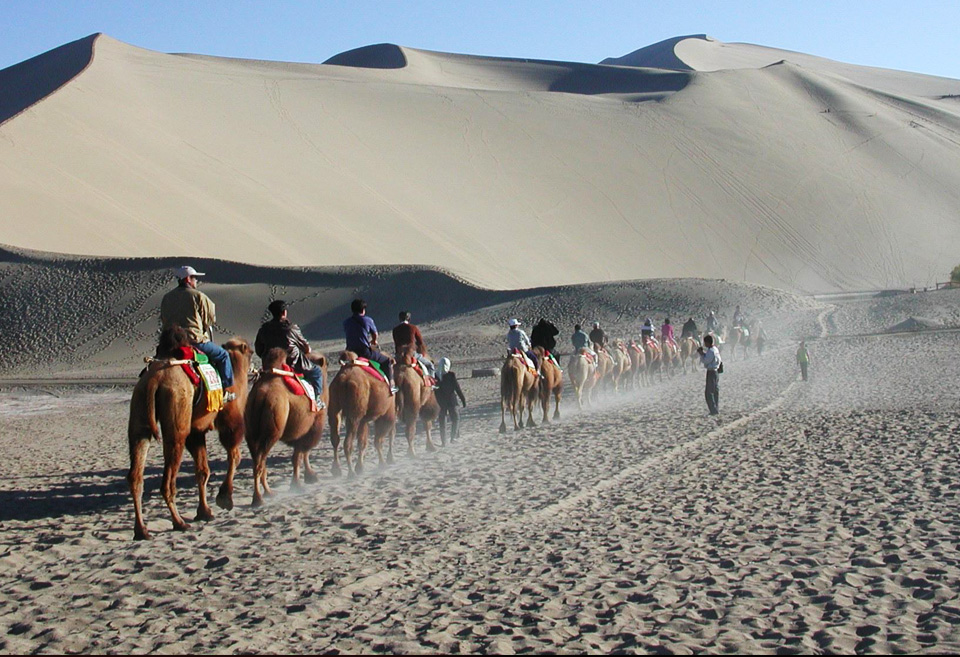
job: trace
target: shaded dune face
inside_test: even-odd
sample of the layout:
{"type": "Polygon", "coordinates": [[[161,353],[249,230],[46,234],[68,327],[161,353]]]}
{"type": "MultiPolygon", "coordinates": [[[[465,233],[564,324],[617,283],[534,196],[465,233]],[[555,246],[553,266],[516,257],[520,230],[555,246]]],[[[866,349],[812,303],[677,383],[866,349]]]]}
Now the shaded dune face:
{"type": "Polygon", "coordinates": [[[63,46],[0,71],[0,125],[55,92],[83,71],[92,60],[94,43],[98,35],[92,35],[63,46]]]}
{"type": "Polygon", "coordinates": [[[401,48],[392,44],[377,44],[346,51],[330,58],[323,64],[330,65],[377,69],[400,69],[407,66],[407,60],[401,48]]]}

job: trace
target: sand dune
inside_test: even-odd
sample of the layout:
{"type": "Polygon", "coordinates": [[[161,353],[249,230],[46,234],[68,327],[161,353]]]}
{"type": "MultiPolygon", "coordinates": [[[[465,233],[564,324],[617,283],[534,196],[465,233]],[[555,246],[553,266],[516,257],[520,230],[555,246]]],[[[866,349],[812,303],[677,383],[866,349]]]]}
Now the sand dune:
{"type": "Polygon", "coordinates": [[[960,81],[942,77],[845,63],[798,52],[744,43],[724,43],[705,35],[692,35],[673,38],[645,47],[621,57],[604,59],[603,64],[625,66],[652,67],[683,71],[712,71],[734,69],[756,69],[785,61],[823,73],[840,76],[861,85],[891,93],[935,98],[960,93],[960,81]]]}
{"type": "MultiPolygon", "coordinates": [[[[870,86],[871,78],[839,77],[817,58],[756,68],[702,72],[448,55],[386,45],[345,53],[321,65],[236,60],[149,52],[101,35],[71,44],[0,73],[12,96],[3,101],[0,130],[0,243],[45,252],[118,257],[196,256],[271,266],[423,265],[442,268],[476,284],[499,289],[658,277],[721,278],[803,291],[921,285],[944,279],[960,246],[960,116],[955,103],[917,97],[958,91],[953,87],[926,87],[927,77],[896,73],[917,87],[870,86]]],[[[715,63],[740,46],[684,38],[671,48],[689,70],[705,64],[687,53],[698,47],[716,49],[715,63]]]]}

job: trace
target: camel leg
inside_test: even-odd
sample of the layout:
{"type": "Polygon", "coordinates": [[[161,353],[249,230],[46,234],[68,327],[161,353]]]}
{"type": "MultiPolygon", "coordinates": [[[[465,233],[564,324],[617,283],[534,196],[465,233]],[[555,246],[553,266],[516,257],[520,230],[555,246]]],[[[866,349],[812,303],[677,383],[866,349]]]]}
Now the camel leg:
{"type": "Polygon", "coordinates": [[[355,474],[360,475],[364,470],[364,459],[366,448],[368,443],[369,429],[369,422],[363,422],[357,432],[357,454],[356,463],[354,469],[355,474]]]}
{"type": "Polygon", "coordinates": [[[221,509],[230,510],[233,508],[233,483],[236,472],[241,459],[241,449],[239,443],[228,449],[228,470],[225,479],[220,488],[216,497],[216,503],[221,509]]]}
{"type": "MultiPolygon", "coordinates": [[[[163,496],[171,515],[173,525],[176,530],[183,531],[189,529],[189,525],[185,522],[179,513],[176,504],[176,479],[179,469],[184,447],[184,440],[175,438],[171,432],[171,439],[164,439],[164,470],[161,487],[163,496]]],[[[164,430],[164,437],[169,434],[164,430]]]]}
{"type": "Polygon", "coordinates": [[[394,462],[392,442],[393,444],[394,422],[389,418],[380,418],[374,422],[374,442],[377,449],[381,467],[385,467],[386,464],[394,462]],[[388,454],[385,462],[383,456],[383,445],[386,439],[388,443],[388,454]]]}
{"type": "Polygon", "coordinates": [[[549,417],[548,412],[550,391],[546,389],[546,386],[544,385],[540,393],[540,397],[539,401],[542,408],[542,423],[549,423],[549,417]]]}
{"type": "Polygon", "coordinates": [[[405,426],[406,436],[408,444],[408,457],[415,457],[415,446],[414,441],[415,441],[416,419],[412,421],[406,421],[405,426]]]}
{"type": "MultiPolygon", "coordinates": [[[[531,390],[529,394],[526,397],[526,408],[528,417],[526,427],[536,427],[537,425],[533,418],[533,411],[536,401],[536,391],[531,390]]],[[[521,408],[521,418],[522,416],[523,406],[521,408]]]]}
{"type": "Polygon", "coordinates": [[[318,477],[310,462],[310,450],[307,450],[302,453],[304,474],[304,482],[307,484],[314,484],[318,482],[318,477]]]}
{"type": "Polygon", "coordinates": [[[505,412],[505,406],[503,396],[501,393],[500,405],[501,409],[501,424],[499,428],[499,433],[503,434],[506,433],[505,412]]]}
{"type": "Polygon", "coordinates": [[[292,467],[293,469],[290,487],[290,491],[301,490],[300,477],[300,470],[302,457],[302,453],[299,448],[295,447],[292,458],[292,467]]]}
{"type": "Polygon", "coordinates": [[[436,452],[438,447],[432,442],[431,434],[432,422],[424,421],[424,425],[426,437],[426,452],[436,452]]]}
{"type": "Polygon", "coordinates": [[[134,540],[149,540],[150,536],[143,518],[142,509],[142,499],[146,458],[150,444],[150,437],[138,437],[130,439],[130,454],[131,466],[127,477],[133,499],[135,515],[135,525],[134,540]]]}
{"type": "Polygon", "coordinates": [[[333,477],[341,477],[342,471],[340,462],[339,449],[341,441],[339,433],[340,421],[340,414],[331,410],[329,415],[330,439],[333,451],[333,460],[331,468],[333,477]]]}
{"type": "Polygon", "coordinates": [[[554,420],[560,420],[560,405],[562,393],[562,390],[558,388],[554,393],[555,405],[554,420]]]}
{"type": "Polygon", "coordinates": [[[253,497],[251,503],[251,507],[258,507],[263,505],[263,496],[260,487],[261,481],[265,480],[265,456],[261,457],[260,450],[252,454],[254,471],[253,476],[253,497]]]}
{"type": "Polygon", "coordinates": [[[208,503],[207,496],[207,486],[210,476],[210,470],[204,434],[195,432],[188,436],[186,445],[195,463],[195,475],[198,489],[199,499],[196,521],[208,521],[213,519],[214,515],[208,503]]]}

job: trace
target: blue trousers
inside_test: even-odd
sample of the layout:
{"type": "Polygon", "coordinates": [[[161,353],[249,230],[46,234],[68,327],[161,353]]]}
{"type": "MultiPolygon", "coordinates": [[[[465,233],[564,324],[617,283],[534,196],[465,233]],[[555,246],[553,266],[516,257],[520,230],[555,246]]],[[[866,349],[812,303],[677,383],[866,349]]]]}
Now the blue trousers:
{"type": "Polygon", "coordinates": [[[232,364],[227,351],[223,348],[211,341],[193,344],[195,348],[207,356],[220,375],[224,389],[232,386],[234,382],[232,364]]]}
{"type": "Polygon", "coordinates": [[[320,367],[316,366],[302,373],[305,380],[311,384],[316,392],[317,401],[321,400],[323,385],[323,371],[320,367]]]}

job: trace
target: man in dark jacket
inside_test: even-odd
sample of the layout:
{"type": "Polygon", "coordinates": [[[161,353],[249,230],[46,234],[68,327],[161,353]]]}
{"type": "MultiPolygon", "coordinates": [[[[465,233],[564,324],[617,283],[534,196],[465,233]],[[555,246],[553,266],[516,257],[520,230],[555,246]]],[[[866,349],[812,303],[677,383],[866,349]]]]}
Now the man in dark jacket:
{"type": "Polygon", "coordinates": [[[262,360],[271,348],[281,348],[287,352],[287,364],[296,372],[302,375],[313,387],[316,392],[316,398],[319,408],[323,408],[323,402],[320,401],[323,387],[323,371],[306,356],[312,350],[299,327],[289,321],[287,304],[282,300],[274,300],[267,307],[273,318],[264,323],[259,330],[255,340],[255,352],[262,360]]]}
{"type": "Polygon", "coordinates": [[[560,331],[555,325],[543,318],[541,318],[537,324],[533,327],[530,337],[532,347],[540,346],[547,351],[552,353],[556,348],[556,337],[560,331]]]}
{"type": "Polygon", "coordinates": [[[605,350],[606,338],[604,331],[600,327],[600,322],[593,322],[593,328],[588,336],[593,344],[594,351],[598,351],[605,350]]]}
{"type": "Polygon", "coordinates": [[[680,338],[690,337],[697,341],[699,346],[698,328],[694,319],[691,317],[683,324],[680,338]]]}

